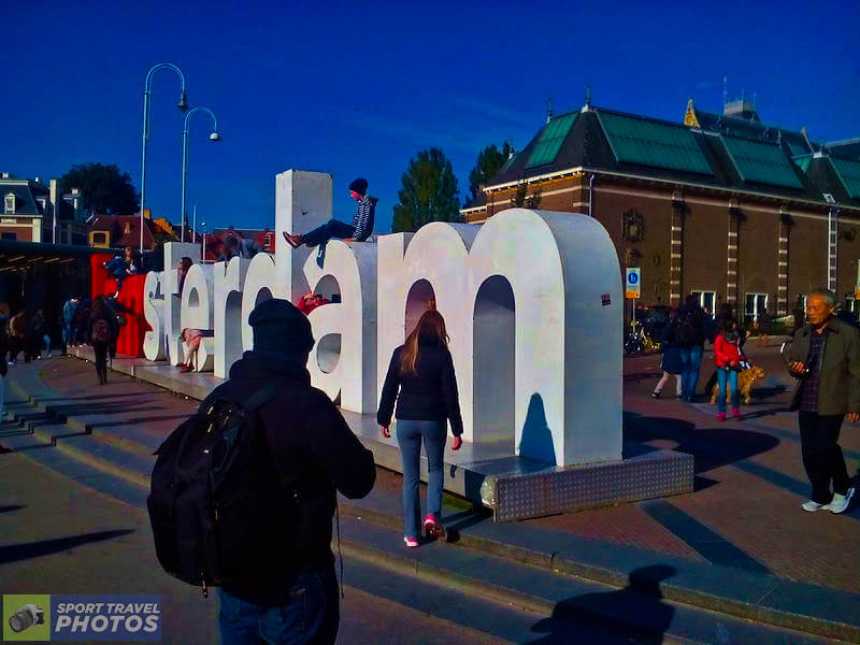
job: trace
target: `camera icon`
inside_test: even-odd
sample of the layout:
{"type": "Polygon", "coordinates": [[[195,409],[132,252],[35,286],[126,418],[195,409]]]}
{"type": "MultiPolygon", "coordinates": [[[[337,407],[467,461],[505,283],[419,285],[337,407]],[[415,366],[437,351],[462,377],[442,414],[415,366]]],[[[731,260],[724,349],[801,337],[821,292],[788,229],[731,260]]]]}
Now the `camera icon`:
{"type": "Polygon", "coordinates": [[[17,610],[9,619],[9,625],[13,632],[19,633],[34,625],[40,624],[44,624],[44,610],[40,607],[34,604],[26,604],[17,610]]]}

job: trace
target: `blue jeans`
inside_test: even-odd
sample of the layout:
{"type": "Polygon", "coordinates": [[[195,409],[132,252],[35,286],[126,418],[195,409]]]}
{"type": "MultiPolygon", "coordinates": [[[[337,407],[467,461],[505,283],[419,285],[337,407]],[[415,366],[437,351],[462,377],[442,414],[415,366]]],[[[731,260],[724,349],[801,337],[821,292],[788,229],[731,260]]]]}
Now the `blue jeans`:
{"type": "Polygon", "coordinates": [[[720,392],[719,396],[717,397],[718,411],[722,413],[726,413],[726,390],[727,382],[731,392],[731,404],[733,409],[739,408],[740,402],[740,394],[738,388],[738,372],[727,368],[717,368],[717,375],[720,392]]]}
{"type": "Polygon", "coordinates": [[[695,396],[698,383],[700,367],[702,359],[703,348],[697,344],[692,347],[682,349],[682,361],[683,365],[682,380],[682,398],[689,401],[695,396]]]}
{"type": "Polygon", "coordinates": [[[258,645],[262,643],[281,644],[334,644],[339,626],[339,606],[337,582],[333,565],[324,570],[305,572],[299,576],[289,590],[290,601],[285,605],[270,607],[261,606],[241,599],[219,588],[220,607],[219,624],[222,645],[258,645]]]}
{"type": "Polygon", "coordinates": [[[323,245],[329,240],[334,238],[343,239],[353,237],[356,228],[351,225],[335,219],[331,219],[326,223],[302,235],[302,243],[309,247],[323,245]]]}
{"type": "Polygon", "coordinates": [[[421,518],[420,513],[419,483],[421,442],[423,438],[428,465],[427,513],[432,514],[438,521],[441,513],[443,474],[443,456],[447,435],[447,424],[445,420],[413,420],[399,419],[396,424],[396,433],[401,452],[403,475],[402,501],[404,517],[404,537],[416,537],[420,535],[421,518]]]}

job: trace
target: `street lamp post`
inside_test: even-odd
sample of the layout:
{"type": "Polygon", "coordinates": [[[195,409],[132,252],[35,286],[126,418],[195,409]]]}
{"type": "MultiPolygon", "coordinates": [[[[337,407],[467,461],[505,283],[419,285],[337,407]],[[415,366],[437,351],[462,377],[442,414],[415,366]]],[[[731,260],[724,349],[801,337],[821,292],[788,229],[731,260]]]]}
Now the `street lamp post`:
{"type": "Polygon", "coordinates": [[[191,239],[193,244],[196,240],[196,232],[197,228],[196,224],[197,218],[197,205],[195,202],[193,209],[193,214],[191,232],[191,239]]]}
{"type": "Polygon", "coordinates": [[[181,241],[184,242],[187,217],[186,198],[187,169],[189,125],[191,116],[198,111],[203,111],[209,114],[212,120],[212,131],[209,136],[210,142],[218,142],[221,138],[217,126],[217,120],[213,112],[208,108],[200,106],[192,109],[186,113],[184,123],[182,157],[181,196],[181,241]]]}
{"type": "Polygon", "coordinates": [[[153,66],[147,73],[145,82],[142,147],[141,189],[140,212],[140,252],[142,257],[144,249],[144,224],[146,177],[146,159],[147,145],[149,138],[149,108],[152,78],[157,71],[168,69],[174,72],[179,76],[181,84],[181,92],[177,106],[182,112],[186,112],[188,107],[185,78],[181,70],[175,65],[171,63],[162,63],[153,66]]]}
{"type": "Polygon", "coordinates": [[[205,262],[206,258],[206,245],[207,225],[205,221],[201,222],[201,227],[203,230],[202,241],[202,245],[201,262],[205,262]]]}

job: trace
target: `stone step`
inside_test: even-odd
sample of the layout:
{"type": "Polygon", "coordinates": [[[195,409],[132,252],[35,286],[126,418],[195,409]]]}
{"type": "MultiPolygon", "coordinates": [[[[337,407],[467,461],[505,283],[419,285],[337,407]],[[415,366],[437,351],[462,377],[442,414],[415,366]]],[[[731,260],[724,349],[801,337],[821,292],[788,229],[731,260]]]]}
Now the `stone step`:
{"type": "MultiPolygon", "coordinates": [[[[656,552],[584,538],[562,531],[533,526],[523,523],[497,523],[490,521],[486,510],[465,508],[462,501],[445,495],[442,515],[457,546],[476,552],[618,588],[627,587],[632,571],[668,567],[673,570],[672,576],[660,583],[661,594],[668,600],[737,618],[767,623],[777,628],[795,629],[817,636],[860,643],[860,616],[857,611],[860,601],[858,595],[735,568],[683,559],[656,552]]],[[[366,521],[396,531],[402,531],[399,492],[378,486],[363,500],[342,500],[340,507],[343,516],[366,521]]]]}
{"type": "Polygon", "coordinates": [[[16,435],[6,437],[0,432],[0,445],[59,473],[90,488],[94,493],[108,496],[137,508],[145,508],[145,504],[147,492],[138,485],[131,482],[125,477],[119,477],[102,469],[94,468],[89,460],[82,461],[76,454],[60,450],[45,438],[46,434],[37,435],[28,430],[16,435]]]}
{"type": "Polygon", "coordinates": [[[417,549],[405,549],[400,531],[385,528],[368,521],[345,518],[341,522],[341,534],[346,555],[377,567],[443,588],[510,607],[515,611],[545,617],[533,625],[532,630],[577,639],[582,624],[608,629],[611,625],[617,640],[647,641],[656,637],[666,637],[706,643],[754,642],[821,643],[821,638],[772,626],[760,624],[667,600],[661,596],[660,587],[655,581],[660,575],[671,574],[672,568],[664,564],[662,572],[653,567],[622,588],[562,574],[444,543],[426,544],[417,549]]]}

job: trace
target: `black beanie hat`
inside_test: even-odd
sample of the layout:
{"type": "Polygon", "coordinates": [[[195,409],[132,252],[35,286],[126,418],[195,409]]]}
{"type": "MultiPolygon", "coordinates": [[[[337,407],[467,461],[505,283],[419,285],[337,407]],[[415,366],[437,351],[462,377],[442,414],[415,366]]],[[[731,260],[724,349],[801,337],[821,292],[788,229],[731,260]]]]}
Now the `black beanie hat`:
{"type": "Polygon", "coordinates": [[[365,178],[358,178],[349,183],[349,191],[355,191],[363,196],[367,194],[368,182],[365,178]]]}
{"type": "Polygon", "coordinates": [[[287,300],[271,298],[257,304],[249,317],[249,323],[253,330],[253,351],[305,358],[313,346],[314,340],[308,318],[287,300]]]}

